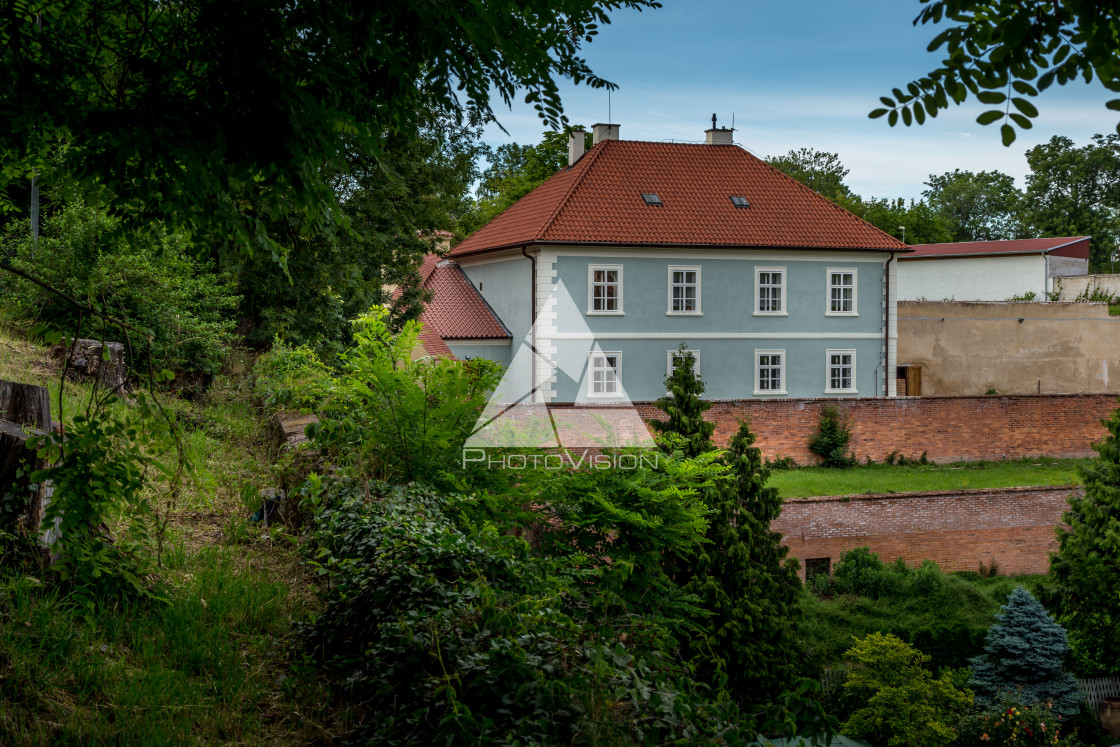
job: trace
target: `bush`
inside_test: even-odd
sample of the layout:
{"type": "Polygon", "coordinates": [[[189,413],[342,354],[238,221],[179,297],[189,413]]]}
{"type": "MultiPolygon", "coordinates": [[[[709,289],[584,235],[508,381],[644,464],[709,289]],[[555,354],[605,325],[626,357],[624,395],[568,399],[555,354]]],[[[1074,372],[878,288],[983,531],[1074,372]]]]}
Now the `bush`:
{"type": "MultiPolygon", "coordinates": [[[[889,567],[882,563],[877,554],[873,553],[866,546],[844,552],[833,570],[833,585],[839,593],[856,594],[876,599],[881,596],[896,594],[901,584],[902,578],[896,565],[889,567]]],[[[902,574],[906,571],[903,565],[902,574]]]]}
{"type": "Polygon", "coordinates": [[[872,740],[879,744],[921,747],[936,747],[949,744],[956,736],[953,728],[960,716],[972,703],[971,693],[954,688],[951,674],[946,673],[936,680],[925,667],[927,657],[895,636],[876,633],[859,640],[846,654],[854,666],[844,685],[845,695],[862,704],[840,728],[845,735],[872,740]]]}
{"type": "MultiPolygon", "coordinates": [[[[137,358],[132,365],[151,363],[154,367],[213,375],[221,369],[233,341],[234,311],[238,303],[231,276],[191,257],[185,236],[167,233],[159,224],[135,231],[97,209],[73,202],[44,221],[42,235],[35,245],[30,239],[6,242],[0,249],[16,253],[13,265],[101,311],[152,333],[152,342],[134,334],[130,341],[137,358]]],[[[83,336],[96,338],[102,334],[101,323],[85,317],[81,331],[77,330],[79,309],[40,286],[6,276],[0,279],[0,295],[6,296],[6,314],[15,319],[49,324],[71,334],[77,331],[83,336]]],[[[105,334],[118,334],[112,327],[105,334]]]]}
{"type": "Polygon", "coordinates": [[[1014,700],[1004,700],[994,707],[962,720],[959,731],[959,744],[971,746],[991,745],[995,747],[1062,747],[1080,745],[1080,741],[1071,738],[1072,732],[1059,715],[1055,714],[1046,702],[1035,705],[1024,705],[1014,700]]]}
{"type": "Polygon", "coordinates": [[[560,558],[534,557],[525,542],[484,526],[474,528],[462,517],[477,516],[478,507],[462,496],[442,496],[424,487],[391,488],[372,486],[373,504],[361,499],[367,489],[352,481],[331,483],[327,510],[319,512],[308,549],[311,562],[331,577],[325,610],[304,632],[309,647],[341,689],[362,706],[353,738],[367,744],[609,744],[693,742],[747,744],[761,725],[724,698],[701,695],[668,654],[643,635],[644,617],[624,616],[619,627],[588,624],[589,602],[585,582],[598,571],[560,558]]]}
{"type": "Polygon", "coordinates": [[[854,466],[856,461],[849,449],[851,438],[850,419],[847,413],[831,403],[822,408],[818,430],[810,439],[809,450],[821,458],[822,466],[836,468],[848,468],[854,466]]]}
{"type": "Polygon", "coordinates": [[[291,410],[310,412],[318,409],[324,401],[333,382],[332,371],[321,362],[316,353],[307,346],[291,348],[278,339],[273,342],[273,349],[259,359],[253,369],[253,390],[265,408],[270,411],[291,410]]]}

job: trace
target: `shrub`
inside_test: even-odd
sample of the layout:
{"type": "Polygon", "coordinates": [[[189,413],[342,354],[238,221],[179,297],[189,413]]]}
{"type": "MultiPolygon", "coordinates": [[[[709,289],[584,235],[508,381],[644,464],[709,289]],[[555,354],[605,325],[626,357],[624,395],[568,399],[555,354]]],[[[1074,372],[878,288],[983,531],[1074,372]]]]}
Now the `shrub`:
{"type": "Polygon", "coordinates": [[[333,381],[332,373],[311,348],[304,346],[293,348],[276,339],[270,352],[261,357],[253,368],[253,390],[265,408],[270,411],[291,410],[310,412],[319,408],[327,396],[333,381]]]}
{"type": "MultiPolygon", "coordinates": [[[[94,208],[75,201],[44,221],[40,241],[21,240],[10,247],[17,255],[12,264],[104,312],[152,333],[151,343],[134,334],[130,341],[141,365],[149,361],[157,368],[214,374],[220,371],[233,341],[233,311],[239,302],[230,275],[192,257],[187,239],[155,225],[136,231],[94,208]]],[[[4,278],[0,280],[0,295],[6,295],[7,313],[13,318],[49,324],[74,334],[80,310],[54,294],[24,280],[4,278]]],[[[79,334],[92,338],[101,334],[100,325],[90,325],[88,316],[79,334]]]]}
{"type": "Polygon", "coordinates": [[[978,703],[987,706],[1006,698],[1022,704],[1050,703],[1055,712],[1066,717],[1076,714],[1083,698],[1076,680],[1063,670],[1063,662],[1069,650],[1065,630],[1052,619],[1045,608],[1021,585],[1013,591],[988,633],[984,654],[972,659],[973,677],[972,683],[978,703]]]}
{"type": "MultiPolygon", "coordinates": [[[[897,570],[884,565],[877,554],[873,553],[866,546],[844,552],[833,570],[833,583],[837,591],[841,593],[856,594],[876,599],[882,596],[896,593],[901,583],[901,577],[897,570]]],[[[907,571],[903,565],[902,572],[907,571]]]]}
{"type": "Polygon", "coordinates": [[[678,445],[687,457],[695,457],[702,453],[712,450],[711,436],[716,424],[705,420],[702,414],[712,406],[699,397],[705,390],[705,385],[694,370],[695,357],[682,342],[678,354],[674,356],[673,373],[664,380],[669,394],[655,401],[655,406],[667,415],[666,420],[651,420],[650,425],[660,433],[675,433],[682,439],[678,445]]]}
{"type": "Polygon", "coordinates": [[[876,633],[859,640],[846,654],[854,666],[844,684],[845,694],[862,704],[840,728],[848,736],[872,740],[879,744],[913,747],[937,747],[951,743],[956,735],[952,726],[972,703],[971,693],[955,688],[948,672],[935,680],[925,666],[927,657],[895,636],[876,633]]]}
{"type": "Polygon", "coordinates": [[[831,403],[822,408],[818,430],[810,439],[809,450],[821,458],[823,467],[848,468],[853,466],[856,462],[849,450],[851,438],[850,419],[847,413],[831,403]]]}
{"type": "Polygon", "coordinates": [[[1069,738],[1070,731],[1059,715],[1055,714],[1047,703],[1025,705],[1013,700],[1003,700],[996,706],[962,720],[959,731],[959,742],[964,745],[991,745],[995,747],[1063,747],[1081,744],[1078,740],[1069,738]]]}

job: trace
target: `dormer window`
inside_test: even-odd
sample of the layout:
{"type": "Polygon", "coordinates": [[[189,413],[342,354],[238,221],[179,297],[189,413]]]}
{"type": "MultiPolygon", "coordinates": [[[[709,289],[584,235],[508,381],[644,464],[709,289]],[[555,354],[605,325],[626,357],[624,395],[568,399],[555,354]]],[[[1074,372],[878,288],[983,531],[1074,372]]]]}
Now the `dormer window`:
{"type": "Polygon", "coordinates": [[[647,206],[654,206],[659,207],[663,205],[660,197],[654,193],[642,193],[642,198],[647,206]]]}
{"type": "Polygon", "coordinates": [[[729,197],[735,208],[746,208],[750,207],[750,204],[746,197],[741,196],[733,195],[729,197]]]}

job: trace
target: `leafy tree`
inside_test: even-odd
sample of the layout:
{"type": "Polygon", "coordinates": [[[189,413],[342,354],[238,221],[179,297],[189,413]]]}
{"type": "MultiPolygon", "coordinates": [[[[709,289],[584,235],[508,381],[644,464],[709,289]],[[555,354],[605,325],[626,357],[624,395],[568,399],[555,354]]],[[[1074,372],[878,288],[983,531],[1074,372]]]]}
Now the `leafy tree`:
{"type": "Polygon", "coordinates": [[[1095,135],[1091,144],[1077,149],[1069,138],[1054,136],[1048,143],[1031,148],[1026,155],[1031,171],[1027,178],[1025,219],[1034,234],[1047,236],[1091,235],[1091,267],[1098,270],[1108,267],[1109,258],[1117,246],[1116,217],[1120,202],[1120,135],[1095,135]]]}
{"type": "MultiPolygon", "coordinates": [[[[574,126],[564,131],[547,131],[543,133],[541,142],[535,145],[505,144],[495,149],[486,148],[486,157],[490,164],[481,177],[474,209],[464,220],[463,227],[466,233],[472,233],[559,171],[568,165],[568,152],[569,130],[579,128],[574,126]]],[[[585,148],[590,148],[592,143],[592,133],[585,133],[585,148]]]]}
{"type": "MultiPolygon", "coordinates": [[[[12,256],[11,265],[40,277],[52,286],[94,306],[108,310],[134,326],[151,332],[151,341],[140,335],[131,336],[131,346],[138,359],[130,364],[151,362],[156,369],[165,368],[214,374],[221,368],[233,339],[233,314],[238,302],[230,275],[215,271],[212,262],[196,260],[184,235],[169,233],[155,222],[145,230],[131,229],[99,208],[76,200],[65,205],[45,220],[39,241],[33,241],[25,223],[20,225],[19,238],[0,242],[0,255],[12,256]]],[[[37,285],[16,278],[0,277],[0,293],[4,298],[7,314],[17,319],[52,324],[73,334],[82,313],[71,303],[37,285]]],[[[87,316],[79,334],[90,338],[102,334],[101,327],[87,316]]],[[[119,330],[109,329],[105,334],[118,340],[119,330]]]]}
{"type": "MultiPolygon", "coordinates": [[[[1116,39],[1120,32],[1120,14],[1115,4],[1083,0],[921,0],[925,6],[913,23],[938,24],[945,20],[953,24],[939,33],[928,45],[931,52],[944,47],[945,56],[937,69],[880,99],[884,106],[869,113],[873,119],[886,115],[892,127],[901,119],[908,126],[915,120],[919,125],[954,103],[961,104],[972,94],[982,103],[996,107],[981,114],[976,121],[984,125],[1002,121],[1001,136],[1005,146],[1016,140],[1015,126],[1029,130],[1038,112],[1031,100],[1056,82],[1061,86],[1081,77],[1088,84],[1095,76],[1108,91],[1120,91],[1120,58],[1116,54],[1116,39]]],[[[1109,109],[1120,109],[1120,98],[1108,101],[1109,109]]]]}
{"type": "Polygon", "coordinates": [[[788,548],[781,544],[781,533],[771,531],[770,524],[779,515],[782,502],[777,489],[764,485],[769,476],[748,423],[742,422],[722,458],[730,472],[704,494],[709,508],[707,542],[689,564],[686,591],[696,595],[708,614],[702,623],[703,631],[689,640],[687,648],[700,676],[710,681],[718,681],[720,672],[726,677],[726,687],[739,702],[752,705],[770,702],[774,693],[788,688],[797,670],[797,646],[795,640],[801,590],[797,559],[787,559],[788,548]]]}
{"type": "Polygon", "coordinates": [[[822,466],[841,469],[851,467],[856,463],[848,448],[852,437],[849,414],[830,402],[822,408],[818,429],[810,439],[809,450],[822,459],[822,466]]]}
{"type": "Polygon", "coordinates": [[[706,387],[694,370],[695,357],[683,343],[673,360],[673,372],[666,380],[668,395],[657,400],[654,405],[668,416],[666,420],[651,420],[650,425],[660,433],[672,433],[680,436],[680,442],[673,441],[673,448],[681,448],[686,457],[694,457],[713,449],[711,439],[715,424],[704,419],[702,414],[712,406],[700,398],[706,387]]]}
{"type": "Polygon", "coordinates": [[[1022,704],[1050,703],[1055,712],[1067,717],[1077,714],[1082,697],[1076,680],[1063,670],[1063,662],[1069,649],[1065,630],[1051,618],[1042,605],[1024,587],[1019,586],[1012,592],[988,633],[984,654],[971,660],[973,675],[971,683],[979,704],[989,706],[1006,697],[1022,704]]]}
{"type": "Polygon", "coordinates": [[[281,259],[285,251],[268,233],[268,221],[288,214],[300,216],[308,230],[319,230],[321,222],[343,220],[323,164],[344,169],[350,151],[380,156],[386,134],[409,131],[430,101],[438,112],[481,120],[492,115],[492,100],[509,104],[521,88],[550,127],[564,124],[556,77],[599,88],[614,86],[595,75],[579,53],[579,45],[591,41],[612,10],[660,7],[654,0],[559,0],[543,8],[506,0],[456,6],[453,13],[442,3],[396,0],[360,5],[317,0],[296,3],[133,0],[81,1],[37,7],[23,2],[6,2],[0,40],[0,99],[6,125],[0,132],[0,189],[28,177],[32,168],[45,166],[60,136],[74,144],[64,157],[64,170],[86,184],[96,181],[106,187],[110,208],[165,218],[173,231],[185,227],[223,253],[241,257],[263,247],[281,259]]]}
{"type": "Polygon", "coordinates": [[[1018,216],[1023,199],[1011,176],[997,171],[974,172],[956,170],[939,175],[931,175],[926,183],[929,188],[923,192],[931,208],[947,222],[952,242],[1018,239],[1024,232],[1018,216]]]}
{"type": "Polygon", "coordinates": [[[1107,437],[1093,446],[1100,455],[1082,474],[1085,490],[1084,497],[1071,497],[1069,510],[1063,515],[1063,524],[1069,528],[1058,527],[1059,552],[1051,558],[1051,572],[1056,582],[1062,621],[1070,631],[1070,637],[1079,660],[1091,667],[1099,667],[1114,674],[1120,673],[1120,566],[1115,559],[1120,558],[1120,410],[1116,410],[1103,422],[1109,431],[1107,437]]]}
{"type": "Polygon", "coordinates": [[[828,199],[835,201],[842,197],[848,197],[852,194],[849,188],[843,182],[849,171],[840,161],[837,154],[802,147],[796,150],[790,150],[785,156],[769,156],[765,159],[767,163],[807,186],[828,199]]]}
{"type": "Polygon", "coordinates": [[[842,733],[853,737],[869,739],[878,744],[909,747],[938,747],[949,744],[956,737],[952,726],[972,702],[971,693],[955,688],[948,671],[936,680],[925,667],[928,657],[892,634],[872,633],[856,643],[846,654],[855,666],[844,684],[845,694],[862,704],[841,727],[842,733]]]}
{"type": "Polygon", "coordinates": [[[905,241],[910,244],[943,243],[952,240],[948,222],[927,203],[923,201],[910,201],[909,206],[903,198],[892,199],[880,198],[865,199],[857,195],[842,196],[837,200],[837,204],[888,234],[898,238],[905,236],[905,241]]]}

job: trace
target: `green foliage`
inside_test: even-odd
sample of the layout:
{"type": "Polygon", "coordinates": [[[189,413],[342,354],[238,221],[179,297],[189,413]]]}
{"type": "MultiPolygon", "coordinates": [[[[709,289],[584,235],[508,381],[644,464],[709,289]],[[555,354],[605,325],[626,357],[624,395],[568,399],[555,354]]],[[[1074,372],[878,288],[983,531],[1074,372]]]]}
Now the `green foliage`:
{"type": "Polygon", "coordinates": [[[870,739],[880,744],[913,747],[936,747],[949,744],[956,736],[952,726],[972,702],[971,693],[954,688],[950,674],[946,673],[936,680],[925,667],[928,657],[894,636],[875,633],[860,640],[846,653],[854,665],[844,685],[845,693],[864,705],[853,713],[841,727],[842,732],[853,737],[870,739]]]}
{"type": "Polygon", "coordinates": [[[706,387],[695,370],[695,357],[683,342],[673,360],[673,373],[664,380],[669,394],[655,401],[655,406],[667,415],[667,420],[652,420],[648,423],[661,434],[673,433],[681,438],[674,442],[675,447],[681,448],[685,456],[691,458],[713,449],[711,438],[716,423],[704,420],[703,413],[712,406],[700,398],[706,387]]]}
{"type": "Polygon", "coordinates": [[[842,182],[850,171],[840,162],[838,154],[831,153],[804,147],[796,150],[790,150],[785,156],[769,156],[765,159],[767,163],[825,197],[834,201],[852,194],[850,189],[842,182]]]}
{"type": "Polygon", "coordinates": [[[840,206],[888,234],[901,239],[905,234],[905,240],[908,244],[939,243],[947,242],[952,239],[949,225],[945,218],[925,201],[911,201],[908,205],[904,199],[871,198],[867,199],[855,194],[840,196],[836,201],[840,206]]]}
{"type": "Polygon", "coordinates": [[[310,230],[344,218],[326,164],[344,170],[348,153],[381,155],[385,135],[410,130],[420,112],[430,107],[455,119],[488,120],[494,102],[510,103],[521,88],[549,127],[564,124],[557,78],[604,89],[614,85],[596,76],[578,52],[618,8],[658,8],[653,0],[558,0],[543,11],[506,0],[447,13],[445,7],[395,0],[365,7],[361,12],[337,3],[315,0],[289,5],[269,3],[233,4],[204,0],[167,4],[156,0],[83,2],[42,8],[16,3],[0,31],[0,69],[20,72],[0,82],[0,104],[19,113],[0,134],[0,191],[42,165],[59,137],[74,138],[62,167],[81,183],[102,183],[114,211],[159,216],[230,257],[261,251],[282,258],[286,250],[269,235],[268,220],[293,214],[310,230]]]}
{"type": "Polygon", "coordinates": [[[666,743],[676,740],[744,744],[753,739],[757,723],[726,700],[705,697],[643,633],[642,615],[619,618],[617,627],[590,624],[586,615],[596,613],[586,584],[607,569],[585,566],[575,557],[535,557],[524,542],[485,525],[471,526],[463,517],[478,514],[467,498],[440,495],[421,487],[375,490],[375,503],[365,503],[358,484],[334,483],[330,508],[319,514],[310,546],[313,562],[331,577],[326,609],[306,631],[309,647],[351,699],[368,704],[354,737],[364,742],[392,743],[595,744],[666,743]]]}
{"type": "Polygon", "coordinates": [[[1098,285],[1094,284],[1091,288],[1087,285],[1078,295],[1073,301],[1077,302],[1106,303],[1112,305],[1117,302],[1117,297],[1112,294],[1098,285]]]}
{"type": "Polygon", "coordinates": [[[1061,716],[1055,713],[1047,703],[1025,705],[1013,700],[1003,700],[998,705],[981,713],[968,717],[961,722],[958,739],[962,744],[973,745],[989,744],[995,747],[1062,747],[1081,744],[1078,740],[1064,735],[1069,731],[1061,716]]]}
{"type": "Polygon", "coordinates": [[[1068,511],[1063,514],[1063,525],[1057,529],[1059,551],[1051,560],[1051,574],[1055,583],[1062,623],[1068,628],[1080,671],[1084,673],[1120,674],[1120,568],[1114,559],[1120,556],[1120,409],[1103,422],[1109,434],[1093,447],[1100,456],[1082,471],[1085,487],[1084,497],[1070,497],[1068,511]]]}
{"type": "Polygon", "coordinates": [[[267,410],[272,411],[285,410],[314,411],[322,405],[334,381],[332,372],[309,347],[303,346],[292,348],[278,339],[273,344],[271,351],[260,358],[253,368],[253,391],[267,410]]]}
{"type": "Polygon", "coordinates": [[[853,466],[857,463],[848,448],[852,437],[849,414],[831,402],[822,408],[818,429],[810,439],[809,450],[821,458],[823,467],[845,469],[853,466]]]}
{"type": "MultiPolygon", "coordinates": [[[[1054,2],[1034,0],[923,0],[924,6],[914,23],[947,24],[930,42],[929,51],[944,50],[939,53],[940,65],[924,76],[891,91],[892,97],[880,97],[884,107],[870,112],[872,118],[887,116],[892,127],[901,119],[908,126],[915,120],[919,125],[953,104],[961,104],[972,94],[979,102],[994,106],[976,119],[980,124],[1003,123],[1000,128],[1003,145],[1008,146],[1016,139],[1016,127],[1029,130],[1039,111],[1030,100],[1055,83],[1063,85],[1081,78],[1088,84],[1095,76],[1108,91],[1120,91],[1120,62],[1115,58],[1113,41],[1120,28],[1120,18],[1114,9],[1089,0],[1061,0],[1054,2]]],[[[1108,109],[1120,109],[1120,99],[1107,102],[1108,109]]]]}
{"type": "Polygon", "coordinates": [[[953,242],[1003,240],[1025,237],[1019,215],[1023,207],[1023,195],[1015,186],[1013,177],[998,171],[983,171],[978,173],[956,170],[938,175],[931,175],[926,183],[928,187],[923,193],[931,208],[944,218],[948,225],[953,242]]]}
{"type": "Polygon", "coordinates": [[[1074,678],[1063,670],[1063,663],[1069,649],[1065,630],[1053,620],[1043,607],[1024,587],[1019,586],[1010,596],[988,634],[984,654],[972,660],[973,677],[972,684],[978,704],[990,705],[1006,697],[1022,704],[1049,703],[1057,714],[1068,717],[1076,713],[1083,697],[1074,678]]]}
{"type": "MultiPolygon", "coordinates": [[[[15,252],[11,264],[99,310],[152,333],[152,342],[133,334],[130,341],[136,359],[131,363],[143,367],[149,360],[155,369],[167,368],[213,374],[219,371],[232,344],[234,321],[231,313],[239,303],[229,276],[190,256],[191,247],[183,236],[166,232],[157,223],[144,230],[131,230],[99,209],[75,200],[44,220],[40,239],[33,243],[26,223],[18,228],[19,239],[10,238],[0,243],[0,254],[15,252]]],[[[11,318],[44,323],[74,333],[81,311],[54,293],[5,273],[0,279],[0,291],[5,297],[6,312],[11,318]]]]}
{"type": "Polygon", "coordinates": [[[1037,295],[1035,291],[1027,291],[1023,293],[1011,296],[1006,299],[1007,302],[1018,302],[1023,303],[1036,301],[1037,295]]]}
{"type": "Polygon", "coordinates": [[[123,598],[154,595],[143,576],[150,570],[153,542],[160,529],[159,516],[148,489],[154,472],[167,469],[154,456],[174,446],[168,423],[162,419],[155,404],[143,393],[138,393],[136,406],[128,410],[112,409],[74,417],[64,436],[52,434],[36,437],[29,444],[40,458],[45,458],[51,466],[32,475],[34,482],[50,481],[54,489],[42,523],[57,536],[50,549],[56,558],[52,566],[81,598],[123,598]],[[116,526],[123,531],[110,538],[107,522],[120,518],[116,526]]]}
{"type": "Polygon", "coordinates": [[[1091,237],[1090,271],[1110,271],[1110,258],[1117,249],[1117,232],[1114,216],[1120,204],[1120,136],[1112,134],[1107,136],[1095,135],[1092,142],[1078,149],[1069,138],[1057,136],[1027,151],[1026,156],[1030,171],[1027,177],[1025,221],[1034,235],[1051,236],[1087,235],[1091,237]]]}
{"type": "Polygon", "coordinates": [[[407,482],[415,480],[446,481],[449,473],[460,469],[462,445],[471,432],[489,396],[501,379],[501,366],[483,359],[466,362],[437,357],[411,358],[422,326],[417,321],[409,321],[397,336],[389,328],[385,309],[375,308],[353,321],[354,346],[341,355],[341,370],[322,410],[313,439],[337,461],[367,479],[407,482]]]}
{"type": "Polygon", "coordinates": [[[696,595],[706,613],[700,632],[688,640],[686,647],[701,678],[714,683],[722,673],[729,691],[740,703],[761,704],[769,702],[774,693],[786,689],[796,673],[798,653],[795,639],[801,590],[796,559],[787,559],[788,548],[781,544],[781,534],[770,530],[770,524],[781,511],[781,500],[776,490],[765,485],[768,475],[748,424],[743,422],[722,458],[730,471],[704,493],[709,510],[706,542],[689,562],[683,591],[696,595]]]}

